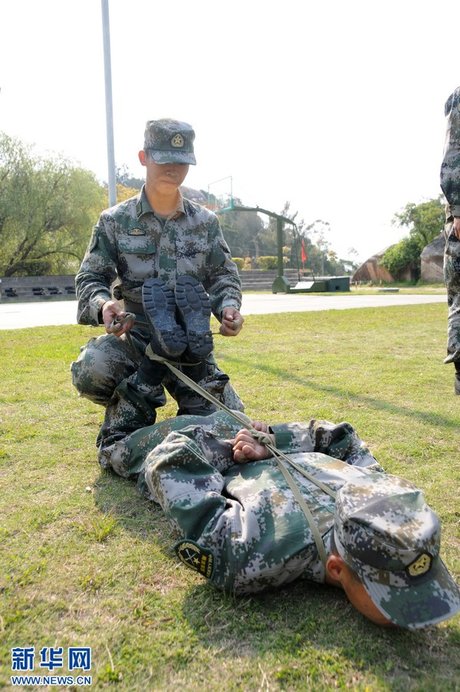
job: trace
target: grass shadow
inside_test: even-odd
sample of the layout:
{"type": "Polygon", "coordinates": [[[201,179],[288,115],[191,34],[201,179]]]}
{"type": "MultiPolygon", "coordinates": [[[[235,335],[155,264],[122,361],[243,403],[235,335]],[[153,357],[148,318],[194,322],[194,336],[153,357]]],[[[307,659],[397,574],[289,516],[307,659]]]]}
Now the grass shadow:
{"type": "Polygon", "coordinates": [[[352,608],[342,591],[334,588],[306,582],[298,582],[275,591],[267,591],[257,595],[235,598],[221,593],[205,583],[190,590],[183,604],[183,614],[203,645],[217,651],[224,651],[228,656],[261,658],[272,657],[281,660],[281,676],[288,685],[305,679],[305,672],[314,669],[316,665],[343,666],[370,673],[393,689],[454,689],[460,668],[452,668],[452,661],[456,661],[458,646],[458,633],[453,629],[434,627],[413,632],[399,629],[385,629],[374,625],[352,608]],[[283,660],[287,669],[283,672],[283,660]]]}
{"type": "MultiPolygon", "coordinates": [[[[451,418],[432,412],[417,410],[366,395],[353,393],[353,401],[375,410],[384,411],[392,415],[398,415],[417,419],[422,423],[444,428],[458,430],[459,424],[459,419],[451,418]]],[[[315,391],[341,398],[349,398],[349,393],[343,389],[330,385],[317,383],[280,368],[253,362],[251,368],[280,379],[280,382],[292,382],[315,391]]],[[[249,359],[242,359],[227,354],[226,360],[242,367],[249,367],[249,359]]]]}
{"type": "Polygon", "coordinates": [[[164,554],[170,557],[174,554],[171,547],[172,529],[160,506],[156,503],[145,498],[139,493],[135,482],[122,478],[111,471],[102,471],[94,486],[94,497],[95,505],[102,513],[116,518],[118,526],[144,541],[156,543],[164,554]]]}

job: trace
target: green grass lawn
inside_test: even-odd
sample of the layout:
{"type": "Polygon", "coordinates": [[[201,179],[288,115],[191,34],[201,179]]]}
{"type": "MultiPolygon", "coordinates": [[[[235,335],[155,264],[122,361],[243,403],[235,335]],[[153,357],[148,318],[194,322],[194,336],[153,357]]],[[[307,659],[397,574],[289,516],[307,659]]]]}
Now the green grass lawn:
{"type": "MultiPolygon", "coordinates": [[[[95,441],[103,410],[78,396],[70,384],[69,366],[82,344],[101,330],[74,326],[0,332],[2,375],[0,379],[0,517],[0,688],[10,686],[12,647],[92,647],[92,688],[124,690],[331,690],[460,690],[460,616],[436,628],[414,633],[379,629],[354,611],[339,590],[305,583],[253,597],[233,598],[223,595],[177,561],[170,548],[176,540],[159,508],[139,497],[133,484],[98,469],[95,441]]],[[[251,416],[273,422],[324,418],[335,422],[349,420],[387,471],[402,475],[422,487],[443,521],[443,558],[458,579],[460,574],[459,535],[460,398],[453,395],[453,367],[443,365],[446,333],[446,305],[430,305],[246,317],[243,333],[236,339],[215,338],[217,362],[229,373],[251,416]]],[[[172,401],[160,412],[159,419],[176,413],[172,401]]],[[[68,674],[66,665],[56,673],[68,674]]]]}

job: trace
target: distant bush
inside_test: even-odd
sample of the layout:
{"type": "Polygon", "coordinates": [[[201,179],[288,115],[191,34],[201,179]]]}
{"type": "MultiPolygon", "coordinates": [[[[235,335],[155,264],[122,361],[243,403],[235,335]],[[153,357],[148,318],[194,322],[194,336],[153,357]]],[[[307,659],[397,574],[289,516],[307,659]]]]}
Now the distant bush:
{"type": "Polygon", "coordinates": [[[236,257],[232,257],[233,260],[237,266],[238,270],[240,270],[244,269],[245,262],[244,258],[236,257]]]}
{"type": "Polygon", "coordinates": [[[258,267],[263,270],[272,270],[277,269],[277,256],[258,256],[257,261],[258,267]]]}

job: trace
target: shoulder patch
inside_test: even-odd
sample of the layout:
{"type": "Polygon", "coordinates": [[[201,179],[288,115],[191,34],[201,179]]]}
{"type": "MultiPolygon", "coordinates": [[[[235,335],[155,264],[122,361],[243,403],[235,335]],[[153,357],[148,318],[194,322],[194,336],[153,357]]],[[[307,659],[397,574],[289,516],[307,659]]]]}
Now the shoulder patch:
{"type": "Polygon", "coordinates": [[[177,556],[185,565],[201,574],[207,578],[211,578],[214,570],[214,555],[210,550],[203,548],[193,541],[185,539],[178,542],[174,547],[177,556]]]}

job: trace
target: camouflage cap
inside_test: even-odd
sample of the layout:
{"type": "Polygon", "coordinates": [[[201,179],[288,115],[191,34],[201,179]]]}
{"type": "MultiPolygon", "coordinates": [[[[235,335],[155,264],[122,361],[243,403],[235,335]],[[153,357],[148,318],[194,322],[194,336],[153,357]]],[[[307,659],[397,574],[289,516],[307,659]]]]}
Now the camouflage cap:
{"type": "Polygon", "coordinates": [[[414,629],[438,623],[460,611],[460,590],[439,556],[441,531],[438,517],[425,502],[422,492],[409,482],[394,476],[383,474],[374,474],[357,482],[353,481],[344,485],[337,494],[334,530],[334,541],[337,551],[347,564],[357,573],[374,604],[390,621],[402,627],[414,629]]]}
{"type": "Polygon", "coordinates": [[[147,122],[144,137],[144,149],[149,151],[155,163],[162,164],[169,163],[196,164],[193,145],[195,133],[192,127],[187,123],[170,119],[161,119],[159,120],[152,120],[147,122]]]}

